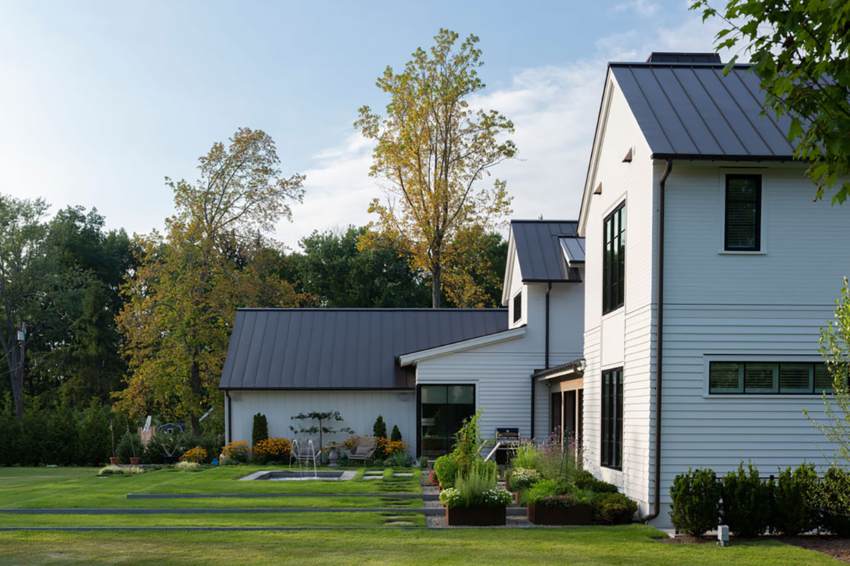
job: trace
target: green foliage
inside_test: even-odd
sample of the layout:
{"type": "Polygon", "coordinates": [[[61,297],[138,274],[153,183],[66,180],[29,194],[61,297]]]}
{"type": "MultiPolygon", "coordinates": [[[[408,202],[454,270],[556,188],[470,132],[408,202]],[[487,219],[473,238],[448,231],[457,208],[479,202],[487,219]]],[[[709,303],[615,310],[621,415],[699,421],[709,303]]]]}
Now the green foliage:
{"type": "Polygon", "coordinates": [[[461,258],[474,257],[481,235],[488,232],[498,218],[511,212],[510,201],[503,181],[496,180],[492,187],[479,187],[478,183],[492,166],[515,155],[517,147],[504,135],[513,133],[513,123],[497,112],[470,109],[468,100],[485,86],[476,69],[483,64],[477,38],[471,35],[455,50],[458,34],[441,28],[430,51],[418,48],[400,74],[388,67],[376,84],[392,98],[386,107],[386,117],[375,114],[369,106],[362,107],[355,125],[366,138],[375,142],[371,175],[385,180],[391,201],[384,204],[374,198],[368,210],[378,215],[379,233],[361,242],[361,247],[373,247],[388,239],[400,243],[410,255],[412,266],[429,274],[432,280],[432,307],[440,307],[444,284],[457,305],[472,306],[482,301],[483,295],[468,272],[469,263],[461,258]],[[449,277],[443,281],[444,271],[449,277]]]}
{"type": "Polygon", "coordinates": [[[510,481],[509,481],[511,490],[518,491],[528,489],[541,479],[541,475],[536,470],[523,468],[515,468],[510,475],[510,481]]]}
{"type": "Polygon", "coordinates": [[[392,467],[406,467],[408,455],[404,452],[396,452],[385,459],[385,465],[392,467]]]}
{"type": "Polygon", "coordinates": [[[22,458],[23,437],[24,438],[21,422],[15,417],[14,405],[12,399],[11,392],[7,392],[5,396],[3,409],[0,413],[0,444],[0,465],[8,466],[20,463],[22,458]]]}
{"type": "Polygon", "coordinates": [[[22,427],[23,437],[21,445],[20,458],[20,463],[23,465],[34,466],[46,461],[45,457],[47,448],[46,441],[48,434],[49,419],[48,416],[38,403],[35,403],[26,410],[22,427]]]}
{"type": "Polygon", "coordinates": [[[253,418],[252,435],[252,446],[256,445],[260,442],[269,438],[268,423],[267,417],[261,413],[257,413],[253,418]]]}
{"type": "Polygon", "coordinates": [[[850,473],[842,469],[831,467],[825,474],[815,491],[814,501],[816,506],[820,508],[822,525],[824,529],[839,537],[845,538],[850,537],[850,513],[844,503],[850,492],[850,473]]]}
{"type": "Polygon", "coordinates": [[[387,438],[387,429],[386,424],[380,414],[376,419],[373,428],[373,436],[377,438],[387,438]]]}
{"type": "Polygon", "coordinates": [[[80,430],[80,437],[78,463],[85,465],[99,465],[107,462],[112,453],[109,421],[105,413],[109,409],[104,409],[99,399],[94,397],[83,415],[80,430]]]}
{"type": "Polygon", "coordinates": [[[772,511],[771,528],[776,532],[791,536],[811,531],[817,526],[817,520],[811,505],[818,482],[818,477],[813,464],[804,463],[794,470],[789,467],[785,470],[779,472],[774,491],[775,498],[772,511]]]}
{"type": "Polygon", "coordinates": [[[137,457],[141,459],[144,453],[138,433],[124,433],[121,437],[116,448],[116,454],[119,458],[119,462],[122,464],[130,464],[130,457],[137,457]]]}
{"type": "Polygon", "coordinates": [[[67,402],[63,402],[53,413],[47,428],[47,436],[45,440],[45,462],[49,464],[55,464],[66,466],[78,463],[76,459],[78,444],[80,440],[77,418],[67,402]]]}
{"type": "Polygon", "coordinates": [[[358,249],[358,241],[367,234],[367,228],[349,226],[345,232],[314,232],[300,242],[304,254],[294,254],[289,258],[294,268],[292,276],[300,283],[300,290],[316,297],[321,305],[331,308],[425,308],[430,306],[430,293],[420,272],[410,267],[410,256],[398,243],[388,239],[381,240],[379,245],[366,249],[358,249]]]}
{"type": "Polygon", "coordinates": [[[519,446],[511,462],[514,468],[532,469],[537,470],[540,466],[540,454],[535,445],[531,443],[524,443],[519,446]]]}
{"type": "Polygon", "coordinates": [[[440,485],[443,489],[454,487],[455,482],[459,469],[458,461],[454,454],[447,454],[436,459],[434,465],[434,470],[440,485]]]}
{"type": "Polygon", "coordinates": [[[707,531],[715,529],[719,523],[721,490],[715,473],[710,469],[690,470],[686,473],[676,476],[670,491],[672,503],[670,513],[671,521],[677,532],[685,533],[691,536],[701,536],[707,531]]]}
{"type": "MultiPolygon", "coordinates": [[[[823,393],[825,422],[817,422],[804,410],[813,425],[820,429],[829,441],[830,447],[834,450],[832,465],[838,467],[850,466],[850,378],[850,324],[850,284],[845,276],[840,298],[836,300],[835,316],[820,332],[820,352],[833,379],[833,393],[823,393]]],[[[850,492],[839,496],[840,503],[850,516],[850,492]]]]}
{"type": "Polygon", "coordinates": [[[464,420],[461,427],[455,436],[455,444],[453,452],[458,464],[458,473],[461,475],[468,474],[472,468],[476,460],[480,458],[478,451],[482,443],[479,426],[479,422],[481,417],[481,411],[479,408],[474,415],[464,420]]]}
{"type": "Polygon", "coordinates": [[[568,487],[564,481],[558,480],[545,479],[537,482],[529,488],[524,497],[525,501],[532,502],[544,499],[548,497],[561,495],[567,493],[568,487]]]}
{"type": "Polygon", "coordinates": [[[291,419],[299,421],[299,427],[290,426],[291,432],[299,434],[305,434],[310,436],[314,436],[318,434],[319,442],[317,449],[324,446],[323,441],[323,435],[328,434],[345,433],[354,434],[354,431],[348,427],[337,427],[336,423],[342,422],[344,420],[339,411],[318,412],[314,411],[307,413],[300,413],[291,417],[291,419]]]}
{"type": "MultiPolygon", "coordinates": [[[[467,473],[458,475],[453,491],[458,492],[450,498],[451,507],[466,507],[483,505],[490,506],[505,504],[501,493],[496,493],[498,474],[496,463],[492,461],[485,462],[479,459],[474,462],[467,473]]],[[[511,499],[508,494],[507,499],[511,499]]]]}
{"type": "Polygon", "coordinates": [[[596,478],[589,472],[585,470],[571,470],[570,475],[570,480],[577,488],[590,491],[596,493],[617,493],[618,489],[615,485],[605,482],[596,478]]]}
{"type": "Polygon", "coordinates": [[[597,493],[592,499],[594,521],[608,525],[627,524],[631,522],[638,508],[637,503],[623,494],[619,493],[597,493]]]}
{"type": "Polygon", "coordinates": [[[731,533],[743,537],[754,537],[764,533],[769,525],[772,501],[772,484],[762,483],[757,469],[750,462],[746,470],[741,462],[737,471],[728,473],[722,480],[722,487],[721,494],[722,500],[720,521],[729,527],[731,533]]]}
{"type": "MultiPolygon", "coordinates": [[[[794,153],[796,158],[809,163],[808,174],[818,185],[816,198],[821,198],[825,191],[840,183],[832,199],[832,203],[843,203],[850,194],[850,138],[846,135],[850,128],[850,35],[847,31],[850,24],[850,13],[845,2],[765,0],[729,0],[725,8],[719,11],[712,7],[710,0],[694,0],[691,9],[703,9],[703,20],[719,16],[727,26],[716,35],[716,48],[748,52],[761,82],[761,88],[767,93],[765,114],[769,113],[790,118],[789,140],[795,147],[794,153]]],[[[727,64],[727,70],[736,62],[737,55],[727,64]]]]}
{"type": "Polygon", "coordinates": [[[390,440],[394,442],[402,441],[402,435],[397,425],[394,425],[391,434],[390,440]]]}

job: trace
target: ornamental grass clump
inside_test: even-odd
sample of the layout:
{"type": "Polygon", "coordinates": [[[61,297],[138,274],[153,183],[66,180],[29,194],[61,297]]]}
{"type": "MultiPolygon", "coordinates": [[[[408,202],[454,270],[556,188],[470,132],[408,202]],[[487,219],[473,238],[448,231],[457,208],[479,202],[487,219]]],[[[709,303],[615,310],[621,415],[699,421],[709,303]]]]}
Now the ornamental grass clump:
{"type": "Polygon", "coordinates": [[[497,487],[497,468],[494,461],[486,462],[478,460],[473,462],[469,473],[458,476],[455,483],[456,487],[445,489],[440,493],[440,502],[450,508],[483,506],[496,507],[509,505],[512,499],[511,494],[506,490],[497,487]]]}
{"type": "Polygon", "coordinates": [[[201,468],[201,464],[197,462],[193,461],[182,460],[175,465],[175,469],[183,471],[199,471],[201,468]]]}
{"type": "Polygon", "coordinates": [[[102,468],[97,474],[103,476],[110,475],[136,475],[145,473],[145,469],[137,466],[123,466],[112,465],[102,468]]]}

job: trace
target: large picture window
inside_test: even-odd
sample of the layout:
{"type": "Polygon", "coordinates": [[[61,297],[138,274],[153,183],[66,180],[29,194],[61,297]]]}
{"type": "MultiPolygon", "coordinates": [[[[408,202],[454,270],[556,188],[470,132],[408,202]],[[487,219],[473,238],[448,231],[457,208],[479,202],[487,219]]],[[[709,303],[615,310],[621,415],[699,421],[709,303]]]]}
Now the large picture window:
{"type": "Polygon", "coordinates": [[[727,175],[726,179],[725,204],[725,223],[724,250],[729,251],[760,251],[761,247],[761,175],[727,175]]]}
{"type": "Polygon", "coordinates": [[[709,363],[709,393],[714,394],[820,394],[833,391],[833,378],[824,363],[802,362],[718,362],[709,363]]]}
{"type": "Polygon", "coordinates": [[[605,218],[604,223],[603,291],[603,315],[624,306],[625,258],[625,230],[626,210],[624,202],[605,218]]]}
{"type": "Polygon", "coordinates": [[[623,368],[602,371],[602,432],[601,465],[609,468],[622,469],[623,435],[623,368]]]}
{"type": "Polygon", "coordinates": [[[475,411],[475,385],[422,385],[419,389],[420,443],[422,456],[431,457],[440,456],[448,453],[452,450],[455,435],[461,427],[464,420],[474,415],[475,411]]]}

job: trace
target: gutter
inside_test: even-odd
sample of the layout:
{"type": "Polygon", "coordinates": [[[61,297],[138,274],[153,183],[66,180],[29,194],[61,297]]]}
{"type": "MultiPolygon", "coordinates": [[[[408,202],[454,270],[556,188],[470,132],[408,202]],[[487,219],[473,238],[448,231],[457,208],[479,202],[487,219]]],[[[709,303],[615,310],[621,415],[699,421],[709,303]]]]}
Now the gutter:
{"type": "Polygon", "coordinates": [[[654,509],[652,513],[642,518],[642,522],[646,523],[658,517],[660,513],[661,485],[661,442],[663,363],[663,309],[664,287],[664,240],[665,212],[664,207],[666,182],[673,166],[673,158],[667,158],[665,169],[659,182],[659,226],[657,307],[658,311],[657,322],[656,365],[656,385],[655,398],[654,471],[655,489],[653,505],[654,509]]]}

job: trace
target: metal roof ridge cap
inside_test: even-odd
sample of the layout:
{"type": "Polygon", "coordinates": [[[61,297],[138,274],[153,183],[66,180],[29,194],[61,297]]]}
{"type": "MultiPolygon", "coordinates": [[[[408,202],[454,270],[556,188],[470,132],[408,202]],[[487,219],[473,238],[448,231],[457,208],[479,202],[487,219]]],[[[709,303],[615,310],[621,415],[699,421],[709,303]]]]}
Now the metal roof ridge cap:
{"type": "MultiPolygon", "coordinates": [[[[685,67],[711,67],[723,69],[728,65],[722,63],[711,63],[705,62],[701,63],[693,62],[651,62],[643,61],[639,62],[619,61],[609,61],[607,66],[612,67],[637,66],[642,67],[662,67],[666,66],[685,67]]],[[[731,68],[750,68],[755,65],[752,63],[737,63],[731,68]]]]}

